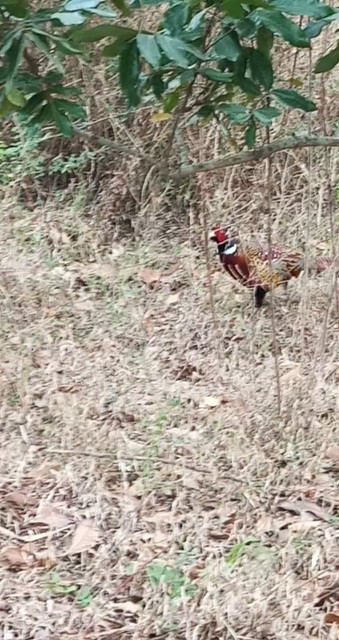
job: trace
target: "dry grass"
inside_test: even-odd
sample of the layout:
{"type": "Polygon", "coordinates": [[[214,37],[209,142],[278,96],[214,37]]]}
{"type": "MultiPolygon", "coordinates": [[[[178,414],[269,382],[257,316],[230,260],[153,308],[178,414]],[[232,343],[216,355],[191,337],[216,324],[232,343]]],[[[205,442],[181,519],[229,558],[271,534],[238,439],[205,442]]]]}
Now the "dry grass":
{"type": "MultiPolygon", "coordinates": [[[[134,183],[138,165],[120,163],[112,179],[109,165],[97,207],[121,215],[131,192],[140,214],[133,221],[139,241],[104,244],[98,218],[85,216],[81,202],[67,209],[50,201],[43,210],[26,211],[7,200],[2,205],[0,224],[0,351],[1,426],[0,435],[0,640],[63,639],[276,640],[337,639],[339,626],[326,623],[326,613],[338,613],[338,530],[339,520],[338,475],[339,356],[338,321],[332,272],[291,283],[287,296],[278,290],[274,300],[282,406],[280,417],[277,412],[277,392],[270,306],[254,314],[249,292],[237,286],[216,268],[212,275],[217,327],[212,320],[199,214],[204,209],[209,223],[228,222],[240,237],[262,240],[266,232],[263,211],[265,184],[262,165],[199,177],[197,206],[190,195],[190,224],[180,219],[162,224],[168,190],[149,180],[148,189],[134,183]],[[156,287],[149,288],[139,275],[144,268],[163,274],[156,287]]],[[[325,153],[314,152],[310,177],[307,151],[276,156],[273,168],[273,240],[298,248],[306,243],[310,253],[329,254],[334,248],[330,230],[325,153]]],[[[219,132],[211,128],[184,131],[192,159],[200,161],[220,152],[219,132]]],[[[127,135],[147,146],[163,142],[163,130],[151,124],[143,113],[127,135]]],[[[107,119],[108,88],[98,73],[88,86],[94,117],[107,119]]],[[[337,76],[328,81],[328,122],[334,126],[338,117],[337,76]]],[[[305,132],[308,123],[290,118],[285,131],[305,132]]],[[[296,73],[306,78],[308,60],[300,53],[296,73]]],[[[329,170],[335,187],[338,157],[333,151],[329,170]]],[[[124,140],[128,128],[114,122],[114,134],[124,140]]],[[[283,59],[289,74],[293,60],[283,59]]],[[[313,130],[322,129],[316,115],[313,130]]]]}
{"type": "MultiPolygon", "coordinates": [[[[332,273],[290,284],[288,298],[278,291],[276,298],[276,320],[283,413],[278,417],[270,311],[268,306],[255,315],[248,292],[232,283],[217,269],[213,275],[217,328],[212,323],[203,253],[189,245],[202,246],[194,229],[160,236],[151,225],[137,245],[128,243],[102,247],[94,227],[76,206],[66,211],[56,207],[27,212],[5,202],[1,218],[0,241],[2,306],[1,311],[1,535],[0,604],[4,640],[15,638],[134,638],[285,640],[309,637],[336,638],[337,626],[324,624],[324,613],[338,610],[337,593],[316,600],[338,578],[338,465],[325,451],[338,442],[338,406],[339,359],[336,308],[331,295],[332,273]],[[83,534],[84,553],[67,553],[73,533],[84,519],[92,529],[83,534]],[[306,500],[311,510],[296,514],[278,508],[282,501],[306,500]],[[163,274],[157,286],[149,290],[138,273],[147,267],[163,274]]],[[[260,167],[217,175],[218,188],[209,190],[210,223],[226,219],[255,237],[260,230],[263,179],[260,167]]],[[[303,156],[287,156],[275,161],[274,237],[296,246],[304,239],[308,192],[303,156]]],[[[312,180],[312,208],[309,220],[311,251],[330,252],[330,242],[320,168],[312,180]]],[[[147,209],[149,224],[156,223],[159,200],[147,209]]]]}

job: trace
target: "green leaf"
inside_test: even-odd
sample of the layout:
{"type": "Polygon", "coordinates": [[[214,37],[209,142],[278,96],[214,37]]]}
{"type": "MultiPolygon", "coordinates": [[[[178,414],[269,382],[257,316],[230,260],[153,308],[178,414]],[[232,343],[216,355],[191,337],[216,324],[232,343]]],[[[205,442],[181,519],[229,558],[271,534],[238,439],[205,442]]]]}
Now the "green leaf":
{"type": "Polygon", "coordinates": [[[76,55],[82,53],[82,50],[78,47],[77,47],[70,42],[64,38],[57,38],[59,39],[54,39],[55,44],[58,50],[59,50],[66,55],[76,55]]]}
{"type": "Polygon", "coordinates": [[[0,119],[5,119],[7,115],[11,113],[16,111],[20,111],[20,108],[17,107],[7,99],[7,97],[3,94],[2,98],[0,101],[0,119]]]}
{"type": "Polygon", "coordinates": [[[251,19],[246,17],[238,22],[236,26],[236,30],[240,37],[241,38],[249,38],[251,39],[255,37],[257,33],[258,29],[258,24],[251,19]]]}
{"type": "Polygon", "coordinates": [[[199,74],[206,78],[215,82],[219,82],[225,84],[231,83],[233,80],[233,74],[229,73],[229,74],[210,68],[200,68],[198,71],[199,74]]]}
{"type": "Polygon", "coordinates": [[[178,89],[165,96],[164,102],[163,105],[164,112],[169,113],[171,112],[178,106],[180,98],[180,92],[178,89]]]}
{"type": "Polygon", "coordinates": [[[169,60],[173,62],[179,66],[185,68],[189,66],[189,63],[187,59],[182,50],[184,45],[184,43],[178,39],[168,36],[158,34],[156,37],[158,44],[169,60]]]}
{"type": "Polygon", "coordinates": [[[196,58],[202,61],[206,61],[206,57],[204,54],[199,48],[192,45],[186,42],[179,40],[180,45],[183,51],[190,53],[196,58]]]}
{"type": "Polygon", "coordinates": [[[215,109],[218,112],[225,113],[223,114],[227,115],[231,123],[239,124],[243,124],[247,122],[251,117],[251,115],[245,107],[241,105],[223,104],[218,104],[215,109]]]}
{"type": "Polygon", "coordinates": [[[307,112],[315,111],[317,108],[314,102],[304,97],[295,90],[273,90],[273,94],[282,106],[289,108],[295,108],[300,109],[307,112]]]}
{"type": "Polygon", "coordinates": [[[263,108],[254,110],[253,113],[254,117],[262,124],[266,126],[270,126],[272,122],[273,119],[276,118],[281,115],[281,113],[278,109],[271,107],[265,107],[263,108]]]}
{"type": "Polygon", "coordinates": [[[55,98],[54,103],[58,109],[60,111],[67,114],[73,118],[77,119],[86,120],[87,116],[86,110],[80,105],[76,103],[65,99],[55,98]]]}
{"type": "Polygon", "coordinates": [[[315,67],[315,73],[322,73],[327,72],[334,68],[339,62],[339,41],[337,46],[333,49],[327,54],[318,60],[315,67]]]}
{"type": "Polygon", "coordinates": [[[136,37],[137,33],[138,32],[133,29],[117,25],[107,24],[102,24],[87,30],[82,30],[76,31],[73,35],[73,40],[77,42],[84,42],[86,43],[95,42],[107,37],[114,37],[122,41],[128,41],[136,37]]]}
{"type": "Polygon", "coordinates": [[[316,22],[311,22],[307,25],[303,31],[308,38],[314,38],[318,36],[322,32],[323,28],[329,24],[333,21],[339,19],[339,11],[323,19],[316,22]]]}
{"type": "Polygon", "coordinates": [[[165,29],[168,30],[171,35],[175,36],[180,35],[183,29],[189,18],[189,5],[181,1],[171,6],[167,12],[165,17],[164,24],[165,29]]]}
{"type": "Polygon", "coordinates": [[[23,54],[26,44],[26,39],[24,33],[14,40],[10,48],[7,52],[6,56],[9,61],[9,67],[6,82],[7,87],[11,86],[12,81],[18,69],[22,62],[23,58],[23,54]]]}
{"type": "Polygon", "coordinates": [[[20,108],[24,107],[26,103],[26,101],[25,97],[22,92],[15,88],[13,88],[8,92],[6,92],[6,96],[10,103],[20,108]]]}
{"type": "Polygon", "coordinates": [[[136,40],[133,41],[126,44],[120,56],[119,67],[119,72],[120,86],[127,99],[129,106],[135,107],[140,103],[139,80],[140,66],[139,55],[136,40]]]}
{"type": "Polygon", "coordinates": [[[161,53],[157,43],[154,35],[138,34],[137,38],[137,42],[138,48],[140,53],[143,57],[152,67],[156,69],[160,67],[161,53]]]}
{"type": "Polygon", "coordinates": [[[308,38],[311,39],[316,37],[319,36],[323,29],[327,24],[328,23],[323,20],[319,20],[321,21],[313,22],[309,22],[309,23],[303,31],[308,38]]]}
{"type": "Polygon", "coordinates": [[[257,97],[261,95],[261,91],[259,86],[249,78],[245,77],[241,77],[240,75],[237,75],[234,79],[235,84],[241,88],[246,94],[253,97],[257,97]]]}
{"type": "Polygon", "coordinates": [[[65,11],[78,11],[91,9],[95,8],[102,3],[102,0],[69,0],[64,6],[65,11]]]}
{"type": "Polygon", "coordinates": [[[203,9],[194,15],[188,25],[187,24],[186,32],[198,32],[198,35],[202,35],[204,30],[206,9],[203,9]]]}
{"type": "Polygon", "coordinates": [[[64,81],[65,77],[64,74],[54,70],[52,71],[48,71],[45,75],[43,80],[49,84],[51,84],[60,83],[64,81]]]}
{"type": "Polygon", "coordinates": [[[36,29],[27,32],[27,37],[34,43],[36,47],[42,51],[51,62],[63,73],[63,69],[59,59],[51,54],[50,49],[50,40],[55,40],[56,38],[52,35],[47,34],[41,30],[36,29]]]}
{"type": "Polygon", "coordinates": [[[51,105],[48,103],[43,106],[30,121],[30,124],[38,124],[40,125],[49,122],[54,122],[53,110],[52,109],[51,105]]]}
{"type": "Polygon", "coordinates": [[[223,12],[235,19],[240,19],[244,17],[245,16],[245,12],[239,1],[240,0],[223,0],[221,7],[223,12]]]}
{"type": "Polygon", "coordinates": [[[265,89],[268,90],[272,87],[273,81],[273,70],[272,65],[269,59],[266,55],[257,50],[253,48],[250,48],[247,50],[249,63],[251,74],[252,79],[258,84],[264,86],[265,89]]]}
{"type": "Polygon", "coordinates": [[[254,147],[256,140],[256,126],[254,120],[252,120],[245,133],[245,142],[248,148],[250,149],[254,147]]]}
{"type": "Polygon", "coordinates": [[[207,104],[200,107],[200,108],[196,113],[195,115],[200,117],[201,118],[208,118],[212,115],[214,114],[214,107],[211,105],[207,104]]]}
{"type": "Polygon", "coordinates": [[[116,56],[121,54],[121,53],[125,47],[125,43],[120,40],[116,40],[116,41],[109,45],[106,45],[101,52],[103,57],[116,57],[116,56]]]}
{"type": "Polygon", "coordinates": [[[219,59],[226,59],[234,62],[238,59],[241,54],[242,50],[236,39],[230,35],[226,35],[214,42],[213,49],[219,59]]]}
{"type": "Polygon", "coordinates": [[[153,74],[151,78],[151,83],[153,91],[154,94],[157,99],[161,99],[162,96],[165,90],[165,85],[160,74],[153,74]]]}
{"type": "Polygon", "coordinates": [[[183,71],[180,76],[180,83],[182,87],[186,87],[191,83],[193,82],[196,76],[196,71],[193,69],[186,69],[188,70],[183,71]]]}
{"type": "Polygon", "coordinates": [[[301,30],[300,27],[281,13],[277,11],[271,11],[258,8],[251,14],[254,21],[261,26],[264,26],[275,34],[281,36],[284,40],[297,47],[309,47],[309,41],[304,31],[301,30]]]}
{"type": "Polygon", "coordinates": [[[257,36],[257,47],[260,52],[264,55],[269,58],[271,49],[273,44],[273,33],[265,27],[261,27],[258,31],[257,36]]]}
{"type": "Polygon", "coordinates": [[[28,38],[32,40],[32,41],[36,46],[41,51],[49,58],[50,58],[50,42],[44,33],[38,32],[37,32],[33,30],[28,32],[27,33],[28,38]]]}
{"type": "Polygon", "coordinates": [[[73,134],[73,129],[72,124],[67,116],[60,112],[54,102],[50,104],[51,114],[53,119],[56,126],[64,137],[70,138],[73,134]]]}
{"type": "Polygon", "coordinates": [[[112,4],[125,16],[129,16],[131,13],[131,12],[128,6],[126,5],[125,0],[111,0],[112,4]]]}
{"type": "Polygon", "coordinates": [[[251,5],[252,9],[254,7],[260,7],[265,8],[269,10],[272,8],[270,4],[269,3],[270,0],[268,2],[265,0],[244,0],[243,3],[243,4],[247,5],[251,5]]]}
{"type": "Polygon", "coordinates": [[[42,91],[32,96],[27,102],[21,113],[25,116],[30,116],[37,111],[38,107],[42,107],[41,106],[46,100],[46,95],[45,91],[42,91]]]}
{"type": "Polygon", "coordinates": [[[117,12],[110,9],[102,9],[98,8],[100,9],[86,9],[86,14],[88,13],[96,15],[105,18],[116,18],[117,16],[117,12]]]}
{"type": "MultiPolygon", "coordinates": [[[[32,75],[28,72],[19,72],[16,76],[15,82],[15,86],[25,94],[35,94],[42,90],[42,78],[38,78],[32,75]]],[[[2,83],[0,79],[0,84],[2,83]]]]}
{"type": "Polygon", "coordinates": [[[78,12],[64,12],[56,12],[51,15],[51,19],[58,20],[63,26],[70,26],[83,24],[86,20],[85,16],[78,12]]]}
{"type": "Polygon", "coordinates": [[[29,10],[29,3],[25,0],[9,0],[1,3],[2,6],[13,16],[21,19],[27,17],[29,10]]]}
{"type": "Polygon", "coordinates": [[[2,45],[0,49],[0,55],[3,55],[7,53],[7,52],[11,47],[14,42],[15,41],[19,38],[20,34],[16,28],[14,28],[10,30],[4,35],[2,45]]]}
{"type": "Polygon", "coordinates": [[[324,3],[317,0],[271,0],[271,4],[276,7],[281,11],[294,16],[307,16],[315,18],[323,18],[333,13],[334,13],[333,9],[324,3]]]}
{"type": "Polygon", "coordinates": [[[69,95],[73,97],[75,96],[79,96],[81,94],[81,90],[79,88],[70,86],[71,87],[68,87],[60,85],[53,85],[49,90],[55,94],[65,95],[69,95]]]}

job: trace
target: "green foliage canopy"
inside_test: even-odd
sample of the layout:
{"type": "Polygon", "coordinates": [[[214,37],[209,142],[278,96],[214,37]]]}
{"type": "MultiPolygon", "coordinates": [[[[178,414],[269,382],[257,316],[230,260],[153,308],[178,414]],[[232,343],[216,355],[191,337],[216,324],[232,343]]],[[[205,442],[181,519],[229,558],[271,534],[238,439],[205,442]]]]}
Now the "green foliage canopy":
{"type": "MultiPolygon", "coordinates": [[[[5,118],[16,112],[29,124],[53,123],[64,136],[72,137],[74,122],[86,119],[86,112],[82,104],[79,90],[67,82],[65,63],[67,56],[88,56],[88,49],[94,42],[106,59],[118,58],[116,67],[122,91],[130,108],[136,108],[152,95],[155,102],[161,103],[162,113],[157,115],[163,120],[178,108],[191,112],[191,122],[226,119],[227,126],[246,125],[245,141],[249,148],[255,145],[257,126],[270,126],[286,107],[309,112],[316,109],[316,104],[297,90],[292,77],[289,88],[280,85],[274,65],[274,44],[280,40],[295,48],[309,48],[325,27],[339,17],[339,11],[318,0],[171,0],[166,4],[160,0],[112,0],[110,4],[94,0],[71,0],[51,9],[35,9],[29,0],[0,0],[0,117],[5,118]],[[138,12],[145,7],[164,5],[156,32],[138,30],[133,27],[138,12]]],[[[314,73],[329,72],[339,61],[339,44],[316,63],[314,73]]]]}

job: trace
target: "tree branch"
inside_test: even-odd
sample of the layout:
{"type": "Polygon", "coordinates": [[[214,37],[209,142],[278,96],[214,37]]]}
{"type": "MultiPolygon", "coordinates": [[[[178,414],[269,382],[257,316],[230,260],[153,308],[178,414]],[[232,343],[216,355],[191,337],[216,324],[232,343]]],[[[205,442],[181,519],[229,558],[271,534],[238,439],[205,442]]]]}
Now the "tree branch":
{"type": "Polygon", "coordinates": [[[138,157],[142,159],[150,165],[154,165],[155,163],[154,157],[149,156],[136,148],[128,147],[121,144],[115,142],[108,138],[105,138],[89,131],[86,131],[75,126],[73,126],[75,133],[81,137],[83,137],[93,141],[94,142],[99,142],[103,146],[107,148],[115,151],[119,154],[138,157]]]}
{"type": "MultiPolygon", "coordinates": [[[[235,154],[229,154],[216,159],[204,162],[189,164],[183,164],[179,170],[171,173],[166,169],[161,169],[160,174],[165,176],[170,179],[179,180],[183,178],[192,176],[200,172],[206,172],[221,169],[226,167],[255,162],[259,162],[279,152],[294,149],[309,147],[339,147],[339,137],[320,136],[314,137],[302,136],[304,137],[293,137],[275,141],[252,150],[245,150],[235,154]]],[[[88,138],[98,142],[104,146],[113,150],[120,154],[142,158],[149,166],[159,165],[159,159],[143,153],[142,151],[116,143],[109,139],[101,137],[84,130],[74,127],[75,132],[80,136],[88,138]]]]}
{"type": "Polygon", "coordinates": [[[253,150],[247,150],[234,154],[229,154],[213,160],[198,163],[183,165],[179,171],[166,175],[173,179],[178,179],[195,175],[197,173],[211,171],[228,167],[262,160],[281,151],[307,147],[339,147],[339,137],[328,137],[324,136],[314,137],[309,137],[305,136],[303,137],[287,138],[270,143],[253,150]]]}

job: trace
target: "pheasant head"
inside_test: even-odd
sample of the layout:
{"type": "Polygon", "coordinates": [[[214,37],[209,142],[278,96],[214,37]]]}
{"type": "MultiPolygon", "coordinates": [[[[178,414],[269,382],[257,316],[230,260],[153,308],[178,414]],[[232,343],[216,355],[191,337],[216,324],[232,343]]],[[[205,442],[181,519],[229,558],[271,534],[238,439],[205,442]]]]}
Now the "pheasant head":
{"type": "Polygon", "coordinates": [[[211,241],[216,242],[218,247],[218,251],[221,258],[224,255],[236,255],[238,248],[237,244],[229,239],[228,232],[228,228],[218,227],[214,227],[211,232],[209,237],[211,241]]]}

